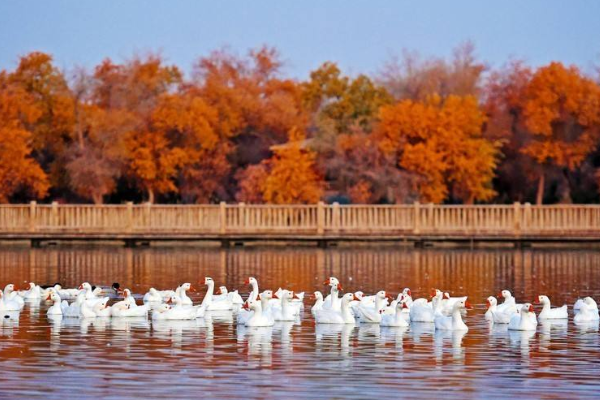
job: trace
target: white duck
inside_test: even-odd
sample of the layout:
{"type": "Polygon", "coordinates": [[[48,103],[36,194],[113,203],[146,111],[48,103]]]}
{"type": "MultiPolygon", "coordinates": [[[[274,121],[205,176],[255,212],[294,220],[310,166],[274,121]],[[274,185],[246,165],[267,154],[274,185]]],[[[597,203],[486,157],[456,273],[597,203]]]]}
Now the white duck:
{"type": "Polygon", "coordinates": [[[25,290],[21,291],[18,292],[18,295],[25,299],[30,300],[36,300],[41,299],[41,295],[42,289],[34,283],[32,282],[28,282],[29,288],[25,290]]]}
{"type": "Polygon", "coordinates": [[[374,302],[373,306],[366,306],[361,303],[357,308],[358,312],[359,320],[362,323],[380,323],[382,318],[380,311],[384,309],[387,305],[386,299],[388,296],[386,292],[382,290],[375,295],[374,302]]]}
{"type": "Polygon", "coordinates": [[[286,290],[282,290],[281,295],[274,294],[281,299],[278,307],[273,307],[272,314],[275,321],[295,321],[296,319],[295,315],[296,315],[294,308],[291,304],[291,302],[295,295],[293,292],[286,290]]]}
{"type": "Polygon", "coordinates": [[[436,330],[466,331],[469,331],[467,326],[462,319],[461,312],[464,309],[472,309],[472,307],[467,300],[456,300],[453,305],[451,316],[447,316],[439,314],[435,315],[434,322],[436,330]]]}
{"type": "Polygon", "coordinates": [[[252,316],[246,321],[244,325],[248,327],[266,327],[274,325],[274,319],[269,315],[263,313],[262,306],[262,302],[257,299],[248,301],[244,304],[242,308],[247,311],[252,311],[252,316]]]}
{"type": "Polygon", "coordinates": [[[311,313],[314,317],[316,313],[316,312],[322,310],[323,306],[324,300],[322,293],[319,291],[315,291],[313,295],[314,300],[315,298],[315,302],[314,304],[311,308],[311,313]]]}
{"type": "Polygon", "coordinates": [[[519,313],[513,314],[510,321],[508,326],[508,330],[529,331],[536,330],[537,326],[537,320],[534,312],[533,305],[529,303],[526,303],[522,305],[519,313]]]}
{"type": "Polygon", "coordinates": [[[355,324],[355,319],[352,314],[350,308],[350,302],[357,299],[354,293],[348,293],[341,297],[341,303],[339,312],[333,309],[322,309],[316,313],[315,320],[317,324],[355,324]]]}
{"type": "Polygon", "coordinates": [[[104,311],[108,307],[107,305],[109,298],[108,297],[101,299],[99,303],[95,303],[93,307],[90,307],[89,303],[85,302],[81,305],[79,318],[95,318],[102,315],[100,315],[103,309],[104,311]]]}
{"type": "Polygon", "coordinates": [[[18,295],[14,288],[14,284],[9,284],[5,286],[4,291],[4,301],[6,305],[9,302],[13,302],[18,304],[19,308],[19,309],[14,311],[20,311],[24,306],[24,301],[22,297],[18,295]]]}
{"type": "Polygon", "coordinates": [[[579,305],[578,312],[575,314],[574,321],[576,324],[592,322],[598,321],[600,318],[598,311],[597,304],[591,297],[587,297],[582,299],[579,305]]]}
{"type": "MultiPolygon", "coordinates": [[[[170,308],[166,311],[162,311],[159,313],[163,316],[159,319],[174,320],[190,320],[198,318],[200,312],[204,316],[205,307],[201,306],[194,306],[186,305],[182,304],[182,299],[178,296],[173,296],[168,301],[170,308]]],[[[153,320],[155,314],[153,312],[153,320]]]]}
{"type": "Polygon", "coordinates": [[[409,325],[405,319],[402,314],[402,310],[409,308],[405,302],[397,301],[395,308],[395,313],[392,315],[387,314],[383,314],[383,310],[379,311],[382,315],[380,325],[388,327],[408,327],[409,325]]]}
{"type": "Polygon", "coordinates": [[[163,300],[163,298],[159,291],[152,287],[151,287],[148,292],[144,295],[143,300],[144,303],[161,303],[163,300]]]}
{"type": "MultiPolygon", "coordinates": [[[[256,301],[261,301],[261,307],[262,313],[272,318],[272,312],[271,299],[280,299],[270,290],[266,290],[258,295],[256,301]]],[[[242,307],[237,315],[237,324],[243,325],[253,316],[254,312],[248,307],[242,307]]]]}
{"type": "Polygon", "coordinates": [[[499,296],[503,298],[504,300],[502,304],[497,305],[495,311],[492,310],[493,322],[499,324],[509,324],[513,315],[515,314],[519,314],[523,304],[517,304],[515,299],[512,295],[510,291],[506,290],[502,290],[499,296]]]}
{"type": "Polygon", "coordinates": [[[537,303],[543,305],[543,310],[539,313],[538,318],[539,320],[556,319],[568,319],[568,312],[566,304],[561,307],[551,308],[551,303],[549,297],[540,294],[537,298],[537,303]]]}
{"type": "Polygon", "coordinates": [[[11,299],[7,299],[3,294],[4,293],[0,292],[0,311],[15,311],[19,312],[23,308],[22,307],[19,302],[16,301],[11,299]]]}
{"type": "Polygon", "coordinates": [[[496,297],[492,296],[489,296],[486,300],[487,307],[488,307],[486,312],[485,313],[485,320],[488,321],[493,322],[494,318],[492,313],[497,312],[497,301],[496,297]]]}

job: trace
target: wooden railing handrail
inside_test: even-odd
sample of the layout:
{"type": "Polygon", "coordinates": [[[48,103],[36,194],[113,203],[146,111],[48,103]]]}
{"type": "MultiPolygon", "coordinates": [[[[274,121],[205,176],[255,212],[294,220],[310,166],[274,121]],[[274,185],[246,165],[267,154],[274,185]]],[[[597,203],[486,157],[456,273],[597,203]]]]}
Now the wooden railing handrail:
{"type": "Polygon", "coordinates": [[[145,234],[186,232],[192,234],[255,234],[294,235],[298,234],[319,236],[342,235],[492,235],[517,236],[531,234],[547,235],[564,233],[600,236],[600,205],[536,205],[516,203],[507,205],[446,205],[426,204],[376,205],[306,204],[299,205],[209,204],[196,205],[142,204],[127,203],[115,205],[38,204],[33,201],[29,204],[0,205],[0,233],[53,232],[70,232],[74,234],[99,233],[112,234],[141,233],[145,234]]]}

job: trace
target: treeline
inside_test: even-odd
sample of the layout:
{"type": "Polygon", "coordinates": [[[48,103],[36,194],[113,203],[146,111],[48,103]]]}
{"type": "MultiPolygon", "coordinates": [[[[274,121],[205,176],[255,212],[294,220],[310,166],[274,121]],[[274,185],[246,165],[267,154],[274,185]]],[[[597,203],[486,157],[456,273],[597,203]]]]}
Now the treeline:
{"type": "Polygon", "coordinates": [[[471,45],[457,47],[450,59],[424,59],[409,52],[385,65],[377,75],[346,76],[335,63],[325,62],[305,82],[283,76],[281,59],[273,48],[260,48],[242,56],[220,50],[197,60],[189,77],[158,55],[137,56],[118,64],[108,58],[91,71],[78,68],[62,72],[47,53],[35,52],[23,56],[14,70],[0,72],[0,202],[45,201],[111,203],[149,201],[171,203],[243,202],[252,203],[312,203],[320,200],[359,203],[402,203],[416,201],[442,203],[531,202],[544,203],[599,202],[600,85],[575,67],[555,62],[535,69],[514,60],[499,69],[491,69],[475,57],[471,45]]]}

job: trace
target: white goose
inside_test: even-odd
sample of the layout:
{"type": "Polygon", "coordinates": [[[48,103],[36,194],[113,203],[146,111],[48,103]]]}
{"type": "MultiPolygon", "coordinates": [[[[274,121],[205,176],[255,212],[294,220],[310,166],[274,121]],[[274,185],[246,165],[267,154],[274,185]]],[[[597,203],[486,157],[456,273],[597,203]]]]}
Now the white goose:
{"type": "Polygon", "coordinates": [[[504,299],[503,303],[496,306],[496,310],[492,312],[493,322],[499,324],[506,324],[510,323],[512,316],[519,313],[522,307],[522,304],[517,304],[515,299],[512,295],[510,291],[506,290],[502,290],[499,296],[504,299]]]}
{"type": "Polygon", "coordinates": [[[451,316],[447,316],[439,314],[435,315],[434,322],[436,330],[466,331],[469,331],[467,326],[462,319],[461,310],[466,309],[472,309],[472,307],[467,300],[458,300],[454,302],[451,316]]]}
{"type": "Polygon", "coordinates": [[[334,277],[331,277],[324,281],[324,284],[331,287],[330,294],[326,296],[324,300],[323,309],[331,309],[339,312],[341,305],[341,301],[339,297],[339,292],[343,290],[341,285],[338,279],[334,277]]]}
{"type": "Polygon", "coordinates": [[[275,321],[296,321],[296,315],[294,307],[291,304],[292,299],[294,299],[295,293],[287,290],[282,290],[281,295],[274,294],[275,296],[280,297],[279,307],[273,307],[272,314],[275,321]]]}
{"type": "Polygon", "coordinates": [[[195,291],[195,290],[191,285],[191,283],[183,283],[176,291],[177,296],[181,299],[180,303],[182,304],[180,305],[193,305],[193,304],[192,300],[188,297],[187,292],[188,291],[195,291]]]}
{"type": "Polygon", "coordinates": [[[485,320],[488,321],[493,322],[494,318],[492,313],[497,312],[497,301],[496,297],[492,296],[489,296],[486,300],[487,307],[488,307],[486,312],[485,313],[485,320]]]}
{"type": "MultiPolygon", "coordinates": [[[[271,299],[280,299],[270,290],[266,290],[259,294],[256,300],[248,300],[251,301],[261,301],[261,309],[262,313],[272,318],[272,314],[271,299]]],[[[254,312],[248,307],[244,308],[243,305],[237,315],[237,325],[245,325],[248,320],[253,316],[254,312]]]]}
{"type": "Polygon", "coordinates": [[[4,301],[6,305],[9,302],[13,302],[17,304],[18,304],[19,309],[14,311],[20,311],[24,306],[24,301],[22,297],[18,295],[19,294],[15,291],[14,284],[9,284],[5,286],[4,291],[4,301]]]}
{"type": "Polygon", "coordinates": [[[209,311],[225,311],[233,309],[233,304],[230,299],[230,298],[226,296],[217,300],[213,294],[214,292],[214,280],[209,277],[205,277],[204,283],[207,287],[207,291],[205,296],[201,304],[203,306],[209,311]]]}
{"type": "Polygon", "coordinates": [[[248,277],[245,282],[246,285],[250,285],[252,287],[252,291],[249,295],[248,300],[252,300],[252,301],[256,300],[260,292],[259,293],[259,288],[257,279],[253,277],[248,277]]]}
{"type": "Polygon", "coordinates": [[[388,296],[385,291],[379,291],[375,296],[373,306],[366,306],[361,303],[357,308],[359,317],[359,321],[362,323],[380,323],[382,318],[380,311],[384,309],[387,305],[386,299],[388,296]]]}
{"type": "Polygon", "coordinates": [[[382,315],[380,325],[388,327],[408,327],[409,325],[405,319],[402,314],[402,310],[408,308],[407,303],[398,301],[395,306],[395,311],[393,315],[383,314],[383,310],[379,311],[382,315]]]}
{"type": "Polygon", "coordinates": [[[581,307],[585,304],[587,307],[589,311],[590,307],[598,312],[598,306],[595,300],[591,297],[587,297],[582,299],[578,299],[575,303],[573,309],[575,314],[576,314],[580,311],[581,307]]]}
{"type": "Polygon", "coordinates": [[[538,319],[542,320],[553,319],[568,319],[568,312],[566,304],[561,307],[551,308],[551,303],[549,297],[543,295],[539,295],[537,299],[537,303],[543,305],[543,309],[539,314],[538,319]]]}
{"type": "Polygon", "coordinates": [[[159,291],[152,287],[151,287],[148,292],[144,295],[143,300],[144,303],[160,303],[163,301],[163,297],[159,291]]]}
{"type": "Polygon", "coordinates": [[[250,300],[245,303],[242,308],[247,311],[252,311],[252,316],[243,324],[247,327],[268,327],[274,325],[274,319],[270,315],[263,313],[262,304],[260,300],[256,299],[254,300],[250,300]]]}
{"type": "Polygon", "coordinates": [[[47,313],[47,315],[52,316],[62,315],[62,310],[61,303],[62,301],[60,295],[56,292],[52,292],[47,296],[47,300],[48,300],[52,301],[52,305],[48,308],[47,313]]]}
{"type": "Polygon", "coordinates": [[[317,324],[350,324],[355,325],[355,319],[352,314],[350,308],[350,302],[357,299],[354,293],[348,293],[341,297],[341,303],[339,312],[333,309],[323,309],[317,312],[316,313],[315,320],[317,324]]]}
{"type": "Polygon", "coordinates": [[[117,305],[123,304],[128,306],[127,308],[121,307],[116,308],[112,307],[111,315],[115,317],[147,317],[149,309],[147,305],[138,306],[136,302],[129,289],[123,289],[124,300],[114,304],[117,305]],[[114,311],[117,311],[116,315],[114,311]]]}
{"type": "Polygon", "coordinates": [[[519,313],[513,314],[509,323],[508,328],[509,330],[528,331],[536,330],[537,326],[537,320],[534,312],[533,305],[529,303],[526,303],[522,305],[519,313]]]}
{"type": "Polygon", "coordinates": [[[30,300],[36,300],[41,299],[41,292],[42,292],[41,288],[34,283],[32,282],[28,282],[29,288],[25,290],[21,291],[18,292],[18,295],[25,299],[30,300]]]}
{"type": "Polygon", "coordinates": [[[575,314],[574,321],[577,324],[593,322],[599,321],[600,317],[598,311],[597,303],[590,297],[585,297],[587,298],[582,299],[579,305],[578,312],[575,314]]]}
{"type": "Polygon", "coordinates": [[[423,298],[415,300],[410,308],[410,322],[422,322],[433,323],[435,318],[435,314],[441,314],[441,303],[444,298],[444,293],[437,291],[431,301],[432,302],[427,302],[427,300],[423,298]]]}
{"type": "Polygon", "coordinates": [[[19,302],[16,301],[11,299],[8,299],[4,296],[2,292],[0,292],[0,311],[12,311],[21,312],[19,311],[23,308],[22,307],[19,302]]]}
{"type": "Polygon", "coordinates": [[[311,313],[314,317],[317,311],[318,311],[322,310],[324,301],[322,293],[319,291],[315,291],[313,295],[314,300],[315,298],[315,302],[314,304],[311,308],[311,313]]]}

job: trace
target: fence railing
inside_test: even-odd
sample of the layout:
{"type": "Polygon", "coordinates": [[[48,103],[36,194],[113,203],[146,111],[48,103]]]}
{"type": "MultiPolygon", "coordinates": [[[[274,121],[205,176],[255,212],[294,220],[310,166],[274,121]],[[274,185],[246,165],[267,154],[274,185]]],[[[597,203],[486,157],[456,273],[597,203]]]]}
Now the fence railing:
{"type": "Polygon", "coordinates": [[[11,234],[44,233],[95,234],[162,234],[166,235],[195,234],[229,235],[233,234],[280,235],[350,236],[355,235],[478,235],[502,235],[506,236],[570,234],[600,236],[600,205],[550,205],[538,206],[516,203],[509,205],[440,205],[415,203],[410,205],[345,205],[320,203],[312,205],[254,205],[221,203],[216,205],[158,205],[129,203],[121,205],[88,205],[38,204],[34,202],[24,205],[0,205],[0,233],[11,234]]]}

